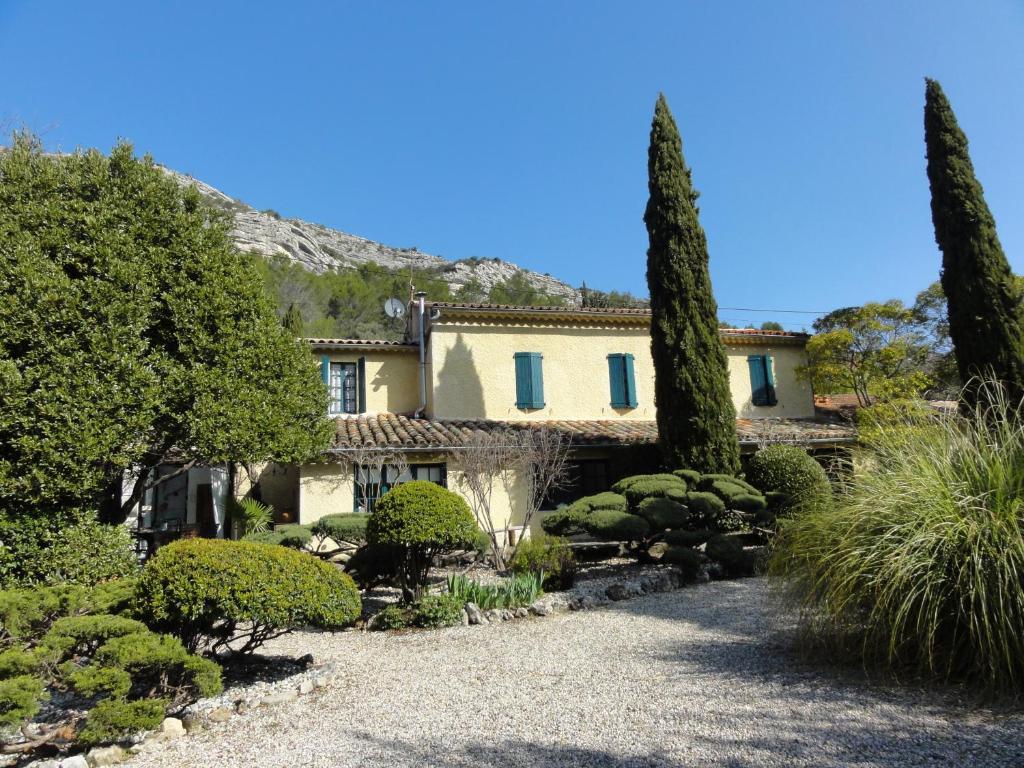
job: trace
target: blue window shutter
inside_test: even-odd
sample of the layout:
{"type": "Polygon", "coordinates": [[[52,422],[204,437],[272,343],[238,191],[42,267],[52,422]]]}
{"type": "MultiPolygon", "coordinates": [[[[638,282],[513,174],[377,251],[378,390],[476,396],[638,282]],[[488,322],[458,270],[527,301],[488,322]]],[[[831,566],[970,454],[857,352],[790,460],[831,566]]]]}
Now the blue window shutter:
{"type": "Polygon", "coordinates": [[[615,353],[608,356],[610,390],[611,394],[611,405],[615,408],[635,408],[637,404],[634,370],[634,358],[632,354],[625,353],[615,353]]]}
{"type": "Polygon", "coordinates": [[[625,359],[622,354],[609,354],[607,358],[608,360],[610,390],[611,396],[611,406],[614,408],[624,408],[628,406],[626,386],[625,359]]]}
{"type": "Polygon", "coordinates": [[[628,352],[623,357],[625,379],[626,401],[628,407],[633,408],[637,407],[638,402],[637,400],[634,371],[634,356],[628,352]]]}
{"type": "Polygon", "coordinates": [[[357,362],[357,413],[366,413],[366,374],[365,357],[360,357],[357,362]]]}
{"type": "Polygon", "coordinates": [[[763,355],[751,355],[747,357],[750,374],[752,395],[751,399],[754,406],[768,405],[767,381],[763,355]]]}
{"type": "Polygon", "coordinates": [[[321,374],[324,385],[329,387],[330,381],[330,357],[324,354],[321,358],[321,374]]]}
{"type": "Polygon", "coordinates": [[[766,381],[767,400],[766,405],[773,406],[777,404],[777,400],[774,377],[772,367],[772,358],[767,355],[763,356],[766,381]]]}
{"type": "Polygon", "coordinates": [[[544,399],[542,363],[542,355],[539,353],[530,353],[531,357],[531,384],[532,408],[543,408],[545,404],[544,399]]]}
{"type": "Polygon", "coordinates": [[[516,407],[524,409],[544,408],[542,364],[542,357],[541,353],[519,352],[514,354],[516,382],[516,407]]]}

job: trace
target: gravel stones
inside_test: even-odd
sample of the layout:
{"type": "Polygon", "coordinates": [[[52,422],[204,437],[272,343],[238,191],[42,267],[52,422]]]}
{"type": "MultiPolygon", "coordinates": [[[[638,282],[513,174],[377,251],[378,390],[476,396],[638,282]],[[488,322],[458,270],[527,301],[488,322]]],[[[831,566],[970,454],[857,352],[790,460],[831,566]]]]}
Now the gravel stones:
{"type": "Polygon", "coordinates": [[[760,768],[967,766],[997,768],[1024,765],[1024,716],[1017,712],[992,714],[962,705],[954,693],[893,687],[866,681],[860,672],[808,664],[790,653],[793,622],[777,608],[763,579],[740,579],[613,603],[607,600],[599,610],[557,614],[541,620],[507,622],[489,632],[459,628],[406,634],[298,632],[267,643],[267,655],[297,656],[312,651],[318,661],[338,662],[331,689],[273,707],[261,707],[218,727],[167,743],[161,751],[133,757],[132,768],[183,768],[201,765],[234,768],[293,766],[343,768],[366,765],[409,766],[590,766],[602,768],[732,765],[760,768]]]}

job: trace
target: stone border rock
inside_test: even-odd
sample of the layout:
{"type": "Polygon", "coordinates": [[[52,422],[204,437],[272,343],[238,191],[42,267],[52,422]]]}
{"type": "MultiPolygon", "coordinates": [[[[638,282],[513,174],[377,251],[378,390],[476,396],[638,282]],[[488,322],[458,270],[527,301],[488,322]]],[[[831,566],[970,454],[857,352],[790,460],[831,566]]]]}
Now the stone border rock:
{"type": "MultiPolygon", "coordinates": [[[[570,590],[545,595],[526,608],[482,611],[476,604],[469,602],[463,607],[463,625],[481,625],[531,616],[545,616],[557,612],[593,609],[610,603],[641,596],[645,594],[673,591],[685,586],[681,573],[673,567],[652,566],[651,572],[641,574],[629,580],[615,581],[607,586],[603,583],[595,584],[584,583],[570,590]]],[[[697,582],[702,583],[710,580],[710,573],[705,569],[698,574],[697,582]]]]}

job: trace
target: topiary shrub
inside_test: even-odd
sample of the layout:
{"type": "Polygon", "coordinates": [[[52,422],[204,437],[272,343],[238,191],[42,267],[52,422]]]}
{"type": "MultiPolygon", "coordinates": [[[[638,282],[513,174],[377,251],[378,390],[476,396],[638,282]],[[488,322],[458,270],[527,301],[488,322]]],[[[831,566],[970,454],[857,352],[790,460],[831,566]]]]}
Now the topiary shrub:
{"type": "Polygon", "coordinates": [[[368,515],[359,513],[325,515],[313,524],[312,531],[315,535],[324,538],[329,538],[340,544],[345,543],[355,545],[365,544],[367,540],[367,532],[368,515]]]}
{"type": "Polygon", "coordinates": [[[799,507],[817,505],[831,500],[831,485],[825,472],[819,464],[801,448],[782,444],[769,446],[757,452],[750,460],[747,467],[747,478],[762,492],[781,495],[784,500],[778,506],[779,511],[784,513],[799,507]]]}
{"type": "Polygon", "coordinates": [[[312,527],[293,523],[279,526],[275,528],[275,532],[280,536],[280,545],[294,549],[304,549],[311,543],[313,535],[311,528],[312,527]]]}
{"type": "Polygon", "coordinates": [[[662,531],[668,529],[682,528],[689,521],[690,515],[686,508],[678,502],[664,497],[652,497],[643,500],[637,507],[637,515],[647,520],[652,531],[662,531]]]}
{"type": "Polygon", "coordinates": [[[350,576],[308,554],[256,543],[209,539],[180,540],[161,548],[146,566],[138,583],[137,614],[150,626],[180,638],[190,651],[208,643],[214,655],[232,643],[235,653],[250,653],[269,639],[301,626],[338,630],[360,616],[361,605],[358,591],[350,576]]]}
{"type": "Polygon", "coordinates": [[[569,535],[583,530],[583,522],[589,511],[583,506],[576,502],[568,506],[560,508],[543,516],[541,520],[541,527],[545,533],[556,536],[569,535]]]}
{"type": "Polygon", "coordinates": [[[667,544],[685,547],[697,547],[707,542],[716,533],[708,529],[688,530],[680,530],[668,531],[665,535],[664,539],[667,544]]]}
{"type": "Polygon", "coordinates": [[[84,745],[94,745],[121,740],[141,731],[155,729],[164,719],[168,703],[159,699],[152,699],[129,701],[121,699],[110,699],[99,702],[89,713],[83,728],[78,734],[78,740],[84,745]]]}
{"type": "Polygon", "coordinates": [[[750,576],[755,572],[756,558],[754,554],[745,550],[740,542],[736,538],[725,535],[717,535],[708,540],[705,546],[705,553],[707,557],[722,564],[728,574],[734,576],[750,576]]]}
{"type": "Polygon", "coordinates": [[[393,584],[397,583],[404,559],[404,550],[400,546],[367,544],[359,548],[345,564],[344,569],[355,581],[362,590],[369,590],[383,584],[393,584]]]}
{"type": "Polygon", "coordinates": [[[211,661],[188,653],[179,640],[152,632],[143,623],[123,616],[89,612],[95,609],[123,606],[126,587],[132,586],[133,579],[124,584],[111,583],[90,589],[70,585],[0,593],[3,615],[12,619],[1,645],[13,646],[0,653],[0,726],[16,726],[34,715],[41,701],[53,690],[60,694],[60,707],[51,734],[72,733],[82,713],[88,713],[77,741],[88,744],[118,739],[160,722],[169,709],[177,709],[201,696],[213,696],[221,691],[220,668],[211,661]]]}
{"type": "Polygon", "coordinates": [[[625,495],[625,490],[640,482],[655,481],[678,482],[684,478],[673,473],[655,473],[653,474],[633,475],[621,479],[611,486],[611,491],[617,494],[625,495]]]}
{"type": "Polygon", "coordinates": [[[35,715],[39,710],[40,703],[43,699],[45,686],[43,680],[34,675],[20,675],[5,679],[0,679],[0,728],[16,727],[21,723],[35,715]]]}
{"type": "Polygon", "coordinates": [[[525,539],[518,546],[509,565],[515,574],[530,573],[543,575],[543,589],[553,591],[569,589],[575,581],[577,567],[575,557],[566,540],[555,536],[538,536],[525,539]]]}
{"type": "Polygon", "coordinates": [[[628,503],[625,497],[621,494],[608,491],[585,497],[574,503],[580,505],[588,512],[600,509],[611,509],[624,512],[628,510],[628,503]]]}
{"type": "Polygon", "coordinates": [[[589,533],[603,539],[622,541],[636,541],[646,537],[650,529],[649,523],[642,517],[609,509],[601,509],[593,512],[587,516],[584,522],[584,526],[589,533]]]}
{"type": "Polygon", "coordinates": [[[462,621],[463,604],[450,594],[426,595],[412,605],[411,620],[413,625],[422,628],[440,628],[460,625],[462,621]]]}
{"type": "Polygon", "coordinates": [[[281,545],[283,535],[274,529],[269,531],[255,532],[244,535],[241,540],[248,542],[272,545],[281,545]]]}
{"type": "Polygon", "coordinates": [[[691,582],[697,579],[699,572],[704,561],[704,557],[694,549],[688,546],[673,545],[668,547],[662,557],[661,562],[677,566],[682,574],[684,581],[691,582]]]}
{"type": "Polygon", "coordinates": [[[713,473],[700,475],[700,479],[697,485],[698,490],[705,491],[710,491],[714,489],[712,487],[715,482],[723,482],[738,486],[747,492],[753,494],[760,494],[759,490],[744,479],[732,475],[713,473]]]}
{"type": "Polygon", "coordinates": [[[726,508],[725,503],[716,495],[709,492],[694,491],[687,494],[686,499],[686,505],[691,515],[692,523],[704,527],[710,528],[714,527],[725,512],[726,508]]]}
{"type": "Polygon", "coordinates": [[[472,546],[476,539],[478,528],[469,507],[462,497],[435,484],[425,481],[411,481],[394,487],[379,500],[368,521],[367,536],[369,544],[384,544],[402,547],[403,561],[399,574],[404,599],[408,602],[421,595],[426,584],[428,571],[435,557],[443,553],[472,546]]]}
{"type": "Polygon", "coordinates": [[[677,469],[679,470],[674,470],[672,474],[686,481],[687,484],[690,488],[695,489],[700,480],[701,475],[698,471],[690,469],[677,469]]]}
{"type": "Polygon", "coordinates": [[[638,480],[622,491],[629,504],[630,509],[635,509],[643,499],[654,497],[664,497],[673,494],[681,497],[685,495],[687,488],[685,481],[672,475],[664,476],[660,475],[638,480]]]}

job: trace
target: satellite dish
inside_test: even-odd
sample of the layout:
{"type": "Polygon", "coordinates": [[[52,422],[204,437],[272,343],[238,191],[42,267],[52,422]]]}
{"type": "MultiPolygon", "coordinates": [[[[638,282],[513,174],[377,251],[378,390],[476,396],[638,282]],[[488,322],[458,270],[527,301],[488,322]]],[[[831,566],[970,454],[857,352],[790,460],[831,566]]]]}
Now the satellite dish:
{"type": "Polygon", "coordinates": [[[387,316],[391,318],[399,318],[403,316],[405,311],[405,307],[403,303],[396,298],[388,298],[384,305],[384,311],[387,316]]]}

